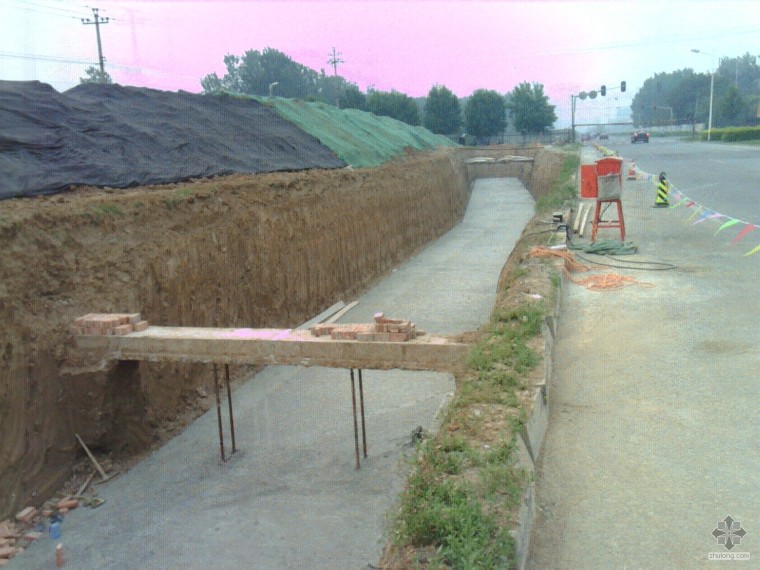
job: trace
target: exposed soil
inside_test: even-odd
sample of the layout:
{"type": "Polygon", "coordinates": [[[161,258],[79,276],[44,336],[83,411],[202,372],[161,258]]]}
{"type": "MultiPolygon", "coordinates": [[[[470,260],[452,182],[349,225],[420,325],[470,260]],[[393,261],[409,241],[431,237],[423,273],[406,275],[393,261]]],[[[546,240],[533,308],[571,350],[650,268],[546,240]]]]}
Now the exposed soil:
{"type": "MultiPolygon", "coordinates": [[[[67,328],[75,317],[90,312],[140,312],[154,325],[285,327],[301,323],[341,298],[347,301],[421,247],[456,224],[466,208],[471,178],[479,175],[462,162],[470,156],[521,154],[536,157],[536,163],[504,164],[502,175],[521,176],[535,196],[541,195],[558,173],[564,156],[546,149],[493,148],[416,152],[377,168],[229,176],[172,185],[113,191],[83,187],[54,197],[6,200],[0,204],[0,319],[0,453],[0,519],[27,504],[38,506],[72,475],[72,467],[83,455],[73,435],[77,432],[94,450],[125,462],[164,440],[207,408],[211,371],[205,365],[87,362],[75,349],[67,328]]],[[[238,369],[237,377],[247,376],[251,370],[238,369]]]]}

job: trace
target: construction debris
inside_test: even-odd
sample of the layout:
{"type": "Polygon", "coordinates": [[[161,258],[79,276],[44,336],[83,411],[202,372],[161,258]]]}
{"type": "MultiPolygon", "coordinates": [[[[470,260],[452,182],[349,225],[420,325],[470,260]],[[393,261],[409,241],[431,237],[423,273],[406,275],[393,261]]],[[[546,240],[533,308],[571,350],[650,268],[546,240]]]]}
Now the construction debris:
{"type": "Polygon", "coordinates": [[[344,324],[340,325],[332,323],[317,324],[309,328],[313,336],[329,336],[334,340],[352,340],[372,342],[403,342],[414,339],[418,336],[423,335],[424,331],[418,330],[412,322],[407,320],[388,318],[382,313],[376,313],[374,317],[375,323],[365,324],[344,324]]]}
{"type": "Polygon", "coordinates": [[[76,318],[74,324],[70,330],[73,335],[99,336],[127,335],[133,332],[145,331],[149,325],[148,320],[143,320],[140,313],[115,313],[111,314],[105,313],[90,313],[83,316],[76,318]]]}

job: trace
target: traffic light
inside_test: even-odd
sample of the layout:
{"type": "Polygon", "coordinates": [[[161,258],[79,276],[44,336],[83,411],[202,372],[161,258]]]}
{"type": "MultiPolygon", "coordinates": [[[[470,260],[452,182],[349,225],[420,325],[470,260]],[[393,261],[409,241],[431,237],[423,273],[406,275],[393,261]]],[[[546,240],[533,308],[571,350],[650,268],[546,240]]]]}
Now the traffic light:
{"type": "Polygon", "coordinates": [[[602,85],[600,89],[600,92],[601,96],[606,96],[606,86],[604,85],[602,85]]]}
{"type": "Polygon", "coordinates": [[[620,88],[622,93],[626,91],[626,81],[621,81],[620,88]]]}

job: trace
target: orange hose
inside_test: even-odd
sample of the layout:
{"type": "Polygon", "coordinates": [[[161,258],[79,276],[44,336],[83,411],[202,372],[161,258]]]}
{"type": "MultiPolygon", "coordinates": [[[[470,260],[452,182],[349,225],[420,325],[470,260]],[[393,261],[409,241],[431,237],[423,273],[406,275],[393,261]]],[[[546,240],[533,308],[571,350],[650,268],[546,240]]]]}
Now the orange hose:
{"type": "Polygon", "coordinates": [[[544,247],[538,246],[531,249],[530,254],[531,257],[559,257],[564,259],[564,272],[568,279],[575,284],[583,286],[593,291],[609,291],[618,290],[629,285],[637,285],[645,287],[654,287],[654,285],[649,283],[641,282],[632,277],[612,273],[612,274],[593,275],[582,279],[573,279],[569,272],[585,272],[590,270],[590,267],[576,260],[572,253],[566,250],[554,250],[544,247]]]}

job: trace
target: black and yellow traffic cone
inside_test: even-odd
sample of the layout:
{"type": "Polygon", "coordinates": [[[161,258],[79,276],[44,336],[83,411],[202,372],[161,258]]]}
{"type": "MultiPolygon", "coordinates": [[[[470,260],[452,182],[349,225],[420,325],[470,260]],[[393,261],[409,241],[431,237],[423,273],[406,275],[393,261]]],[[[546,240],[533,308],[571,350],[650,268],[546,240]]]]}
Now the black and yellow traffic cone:
{"type": "Polygon", "coordinates": [[[655,201],[655,207],[664,207],[669,206],[668,195],[670,187],[669,182],[667,181],[665,172],[661,172],[659,176],[659,180],[657,186],[657,191],[655,201]]]}

